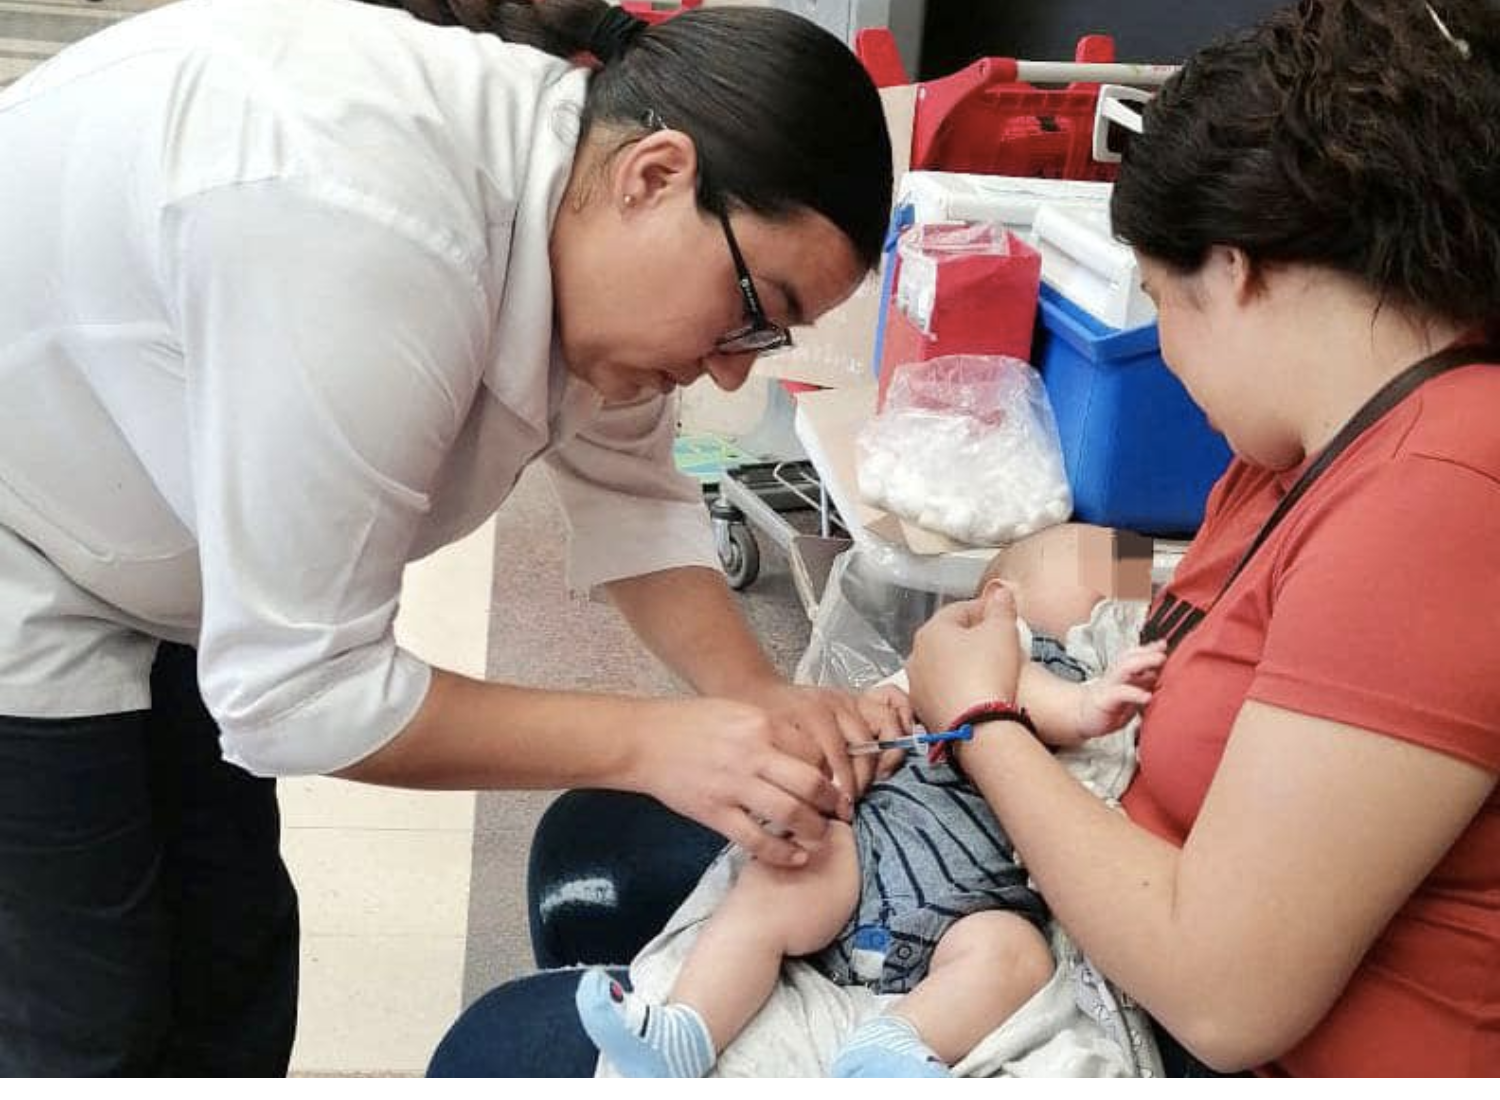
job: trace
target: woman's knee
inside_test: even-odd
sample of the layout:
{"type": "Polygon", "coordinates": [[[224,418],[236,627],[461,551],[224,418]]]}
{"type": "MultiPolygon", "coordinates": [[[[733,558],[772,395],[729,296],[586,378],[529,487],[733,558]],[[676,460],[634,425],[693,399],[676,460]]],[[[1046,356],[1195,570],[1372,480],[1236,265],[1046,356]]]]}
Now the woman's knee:
{"type": "MultiPolygon", "coordinates": [[[[430,1061],[428,1077],[589,1077],[594,1073],[598,1053],[579,1023],[574,997],[581,970],[543,971],[499,986],[469,1006],[444,1036],[430,1061]]],[[[614,975],[619,981],[627,981],[623,970],[614,975]]]]}
{"type": "Polygon", "coordinates": [[[618,792],[586,790],[565,793],[554,802],[539,822],[530,853],[527,890],[532,942],[539,967],[626,962],[657,932],[691,890],[724,843],[722,837],[643,796],[618,792]]]}

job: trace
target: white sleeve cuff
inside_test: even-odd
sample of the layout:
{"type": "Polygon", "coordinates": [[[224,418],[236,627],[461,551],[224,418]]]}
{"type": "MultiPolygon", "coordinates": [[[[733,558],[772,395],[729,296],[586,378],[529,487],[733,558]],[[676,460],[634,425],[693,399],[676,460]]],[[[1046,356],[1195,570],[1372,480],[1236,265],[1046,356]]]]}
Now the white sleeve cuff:
{"type": "Polygon", "coordinates": [[[673,568],[699,566],[721,570],[707,511],[701,502],[688,503],[630,498],[614,506],[577,507],[569,517],[572,527],[569,550],[568,587],[574,594],[585,595],[597,586],[614,581],[673,568]]]}
{"type": "Polygon", "coordinates": [[[405,651],[391,646],[367,648],[321,667],[318,674],[331,677],[321,689],[293,707],[270,717],[220,718],[223,759],[257,776],[269,777],[330,774],[354,764],[383,747],[410,724],[426,697],[431,679],[431,667],[405,651]]]}

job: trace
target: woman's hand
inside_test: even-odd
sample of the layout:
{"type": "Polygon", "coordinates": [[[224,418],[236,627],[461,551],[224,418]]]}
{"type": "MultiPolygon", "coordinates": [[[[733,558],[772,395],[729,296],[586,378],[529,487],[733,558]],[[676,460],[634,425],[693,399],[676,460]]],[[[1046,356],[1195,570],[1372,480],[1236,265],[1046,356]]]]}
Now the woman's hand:
{"type": "Polygon", "coordinates": [[[963,711],[979,703],[996,699],[1015,700],[1019,673],[1026,656],[1021,653],[1013,596],[1004,587],[996,587],[982,598],[944,606],[916,632],[913,651],[906,668],[912,705],[918,717],[930,731],[946,730],[963,711]]]}
{"type": "Polygon", "coordinates": [[[830,816],[849,819],[851,802],[807,757],[822,762],[818,751],[809,749],[806,735],[783,714],[737,701],[708,698],[654,701],[645,705],[645,731],[639,738],[630,788],[648,793],[672,809],[719,832],[758,859],[777,866],[796,867],[806,862],[808,851],[822,843],[830,816]]]}

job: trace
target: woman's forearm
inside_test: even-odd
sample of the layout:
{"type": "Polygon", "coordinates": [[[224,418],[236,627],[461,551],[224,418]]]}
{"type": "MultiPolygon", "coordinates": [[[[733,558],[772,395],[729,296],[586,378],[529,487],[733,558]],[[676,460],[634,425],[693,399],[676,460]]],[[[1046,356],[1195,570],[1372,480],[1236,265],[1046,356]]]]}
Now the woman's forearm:
{"type": "MultiPolygon", "coordinates": [[[[1276,1054],[1281,1039],[1256,1025],[1256,1005],[1281,1003],[1274,990],[1263,990],[1215,943],[1214,914],[1200,910],[1193,919],[1206,927],[1192,928],[1177,904],[1181,852],[1103,803],[1073,779],[1048,749],[1017,724],[992,722],[976,732],[976,742],[962,752],[961,762],[999,816],[1021,859],[1061,924],[1095,964],[1201,1058],[1221,1070],[1248,1068],[1276,1054]]],[[[1245,953],[1253,969],[1255,952],[1245,953]]]]}
{"type": "Polygon", "coordinates": [[[1013,722],[988,723],[960,750],[960,759],[992,806],[1056,916],[1090,958],[1202,1059],[1219,1069],[1245,1068],[1272,1060],[1296,1044],[1330,1011],[1361,960],[1403,903],[1453,844],[1496,787],[1493,773],[1455,757],[1338,723],[1254,703],[1243,708],[1184,847],[1177,849],[1098,801],[1071,778],[1048,750],[1013,722]]]}
{"type": "MultiPolygon", "coordinates": [[[[959,749],[961,764],[994,808],[1025,865],[1061,922],[1101,968],[1146,1003],[1173,937],[1172,903],[1179,851],[1112,810],[1073,779],[1047,748],[1016,723],[995,721],[977,728],[974,742],[959,749]],[[1154,960],[1150,967],[1136,965],[1142,959],[1154,960]]],[[[1170,977],[1161,984],[1173,988],[1170,977]]]]}

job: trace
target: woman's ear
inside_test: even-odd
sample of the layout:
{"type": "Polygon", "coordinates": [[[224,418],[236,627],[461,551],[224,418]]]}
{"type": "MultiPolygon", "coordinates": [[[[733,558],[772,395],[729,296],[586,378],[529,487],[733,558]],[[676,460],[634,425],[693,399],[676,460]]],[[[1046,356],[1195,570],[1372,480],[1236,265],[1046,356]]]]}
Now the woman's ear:
{"type": "Polygon", "coordinates": [[[1211,251],[1211,261],[1217,269],[1236,304],[1248,304],[1263,288],[1260,270],[1243,249],[1229,245],[1215,245],[1211,251]]]}
{"type": "Polygon", "coordinates": [[[645,210],[669,201],[679,201],[685,197],[696,201],[698,170],[696,147],[691,138],[680,130],[657,130],[624,147],[616,157],[611,176],[611,196],[615,207],[645,210]]]}

